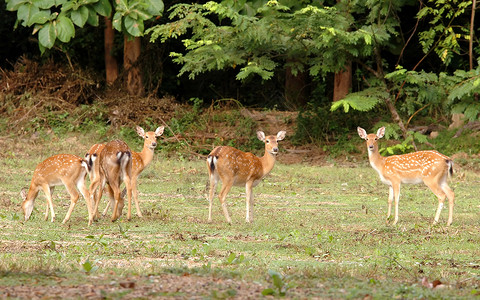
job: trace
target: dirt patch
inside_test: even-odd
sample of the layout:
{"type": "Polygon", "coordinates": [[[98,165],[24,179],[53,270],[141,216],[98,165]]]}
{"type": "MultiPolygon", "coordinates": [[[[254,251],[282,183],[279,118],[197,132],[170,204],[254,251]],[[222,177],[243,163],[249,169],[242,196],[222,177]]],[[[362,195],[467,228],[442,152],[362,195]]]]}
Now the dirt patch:
{"type": "Polygon", "coordinates": [[[2,286],[0,292],[0,298],[37,299],[56,299],[75,298],[100,299],[121,297],[123,299],[151,298],[196,299],[204,299],[205,297],[222,298],[255,299],[259,298],[264,287],[257,283],[231,279],[225,279],[213,277],[203,277],[185,272],[180,275],[171,274],[151,275],[121,278],[111,280],[112,276],[107,277],[101,276],[90,276],[90,283],[75,284],[69,283],[66,279],[58,277],[50,279],[57,284],[47,285],[37,285],[33,282],[15,286],[2,286]]]}

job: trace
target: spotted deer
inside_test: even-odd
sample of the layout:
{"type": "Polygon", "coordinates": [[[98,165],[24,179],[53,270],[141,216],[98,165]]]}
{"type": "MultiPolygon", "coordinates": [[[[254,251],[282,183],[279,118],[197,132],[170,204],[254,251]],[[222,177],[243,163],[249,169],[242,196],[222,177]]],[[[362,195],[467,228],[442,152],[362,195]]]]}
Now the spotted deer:
{"type": "Polygon", "coordinates": [[[93,218],[93,206],[91,201],[89,192],[85,185],[85,178],[89,167],[86,161],[76,155],[66,154],[59,154],[48,158],[36,166],[28,192],[23,188],[21,194],[23,201],[21,206],[24,212],[26,222],[30,217],[33,210],[35,200],[40,190],[43,190],[47,201],[45,216],[45,220],[48,220],[49,207],[51,215],[51,222],[54,222],[55,216],[52,199],[52,194],[56,186],[64,185],[71,198],[71,203],[63,222],[66,223],[69,219],[78,200],[80,191],[86,201],[88,212],[88,224],[91,225],[93,218]]]}
{"type": "MultiPolygon", "coordinates": [[[[124,202],[121,196],[120,186],[122,182],[125,184],[128,201],[128,208],[127,219],[131,220],[131,206],[132,188],[131,184],[132,170],[132,153],[127,144],[120,140],[115,140],[107,143],[99,154],[97,159],[94,164],[98,164],[98,173],[94,175],[94,178],[90,185],[89,191],[91,195],[96,195],[95,191],[98,187],[100,189],[99,193],[101,198],[101,193],[107,184],[109,185],[115,202],[111,220],[116,221],[121,214],[124,202]]],[[[99,199],[95,199],[94,204],[95,202],[94,212],[96,213],[98,210],[99,199]]]]}
{"type": "Polygon", "coordinates": [[[369,159],[371,165],[378,173],[382,182],[389,185],[388,210],[387,215],[387,223],[391,213],[392,202],[395,201],[395,215],[393,225],[398,222],[398,207],[400,192],[400,186],[402,183],[413,184],[418,184],[423,182],[437,197],[439,202],[436,212],[433,224],[438,222],[445,198],[448,198],[449,204],[449,213],[447,225],[451,225],[453,216],[454,201],[455,195],[448,185],[447,180],[448,174],[453,175],[453,161],[448,157],[434,150],[428,151],[419,151],[402,155],[397,155],[386,157],[382,157],[379,152],[377,141],[385,135],[385,127],[381,127],[376,134],[367,134],[363,128],[358,127],[357,130],[360,137],[366,141],[369,159]]]}
{"type": "Polygon", "coordinates": [[[257,135],[258,139],[265,143],[265,152],[263,157],[258,157],[251,153],[244,152],[229,146],[221,146],[214,148],[207,158],[207,166],[209,173],[210,186],[209,197],[209,212],[208,221],[212,222],[212,212],[213,200],[217,184],[220,179],[222,185],[219,197],[225,217],[228,223],[232,223],[229,215],[225,199],[232,186],[240,186],[244,185],[246,189],[246,222],[253,222],[253,189],[264,177],[270,173],[274,166],[278,152],[278,141],[285,139],[286,131],[279,131],[276,135],[265,136],[264,132],[258,130],[257,135]]]}
{"type": "MultiPolygon", "coordinates": [[[[153,159],[154,154],[154,150],[157,145],[157,138],[163,134],[164,130],[163,126],[157,128],[154,133],[153,131],[145,132],[143,128],[139,126],[136,126],[136,133],[144,139],[144,144],[143,148],[141,152],[132,152],[132,190],[135,191],[133,195],[136,207],[137,215],[142,218],[142,214],[139,206],[137,184],[138,178],[145,168],[150,164],[153,159]]],[[[104,216],[112,203],[112,200],[109,201],[103,213],[104,216]]]]}

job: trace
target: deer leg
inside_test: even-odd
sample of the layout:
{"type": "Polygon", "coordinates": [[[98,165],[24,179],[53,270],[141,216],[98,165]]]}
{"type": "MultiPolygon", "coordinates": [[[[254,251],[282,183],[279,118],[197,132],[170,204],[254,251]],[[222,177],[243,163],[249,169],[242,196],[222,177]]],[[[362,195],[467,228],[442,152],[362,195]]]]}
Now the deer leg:
{"type": "Polygon", "coordinates": [[[209,200],[209,207],[208,222],[212,222],[212,214],[213,200],[214,196],[218,181],[214,176],[212,173],[210,176],[210,181],[209,200]]]}
{"type": "MultiPolygon", "coordinates": [[[[64,219],[62,223],[65,224],[69,219],[79,197],[79,194],[77,190],[73,184],[71,183],[65,183],[66,188],[71,197],[71,201],[70,206],[64,219]]],[[[90,210],[89,213],[90,215],[90,210]]]]}
{"type": "Polygon", "coordinates": [[[434,178],[434,180],[424,180],[424,182],[437,197],[438,199],[438,205],[433,223],[434,224],[438,223],[439,218],[444,205],[444,201],[446,197],[446,195],[438,183],[438,182],[439,181],[434,178]]]}
{"type": "Polygon", "coordinates": [[[117,212],[118,206],[120,201],[121,201],[119,189],[117,188],[111,188],[113,189],[113,193],[115,201],[113,208],[113,211],[111,219],[112,222],[116,221],[119,216],[117,212]]]}
{"type": "Polygon", "coordinates": [[[400,191],[400,184],[395,184],[393,185],[392,185],[394,197],[395,207],[395,213],[393,225],[396,225],[398,221],[398,210],[400,191]]]}
{"type": "MultiPolygon", "coordinates": [[[[50,208],[51,214],[51,222],[54,222],[55,218],[55,215],[53,207],[52,197],[50,192],[50,188],[48,184],[45,184],[41,186],[45,194],[45,196],[47,200],[47,204],[50,208]]],[[[48,219],[48,214],[46,214],[47,216],[48,219]]]]}
{"type": "Polygon", "coordinates": [[[137,216],[139,217],[143,217],[143,216],[140,209],[138,200],[138,196],[137,183],[136,178],[133,178],[131,181],[132,191],[134,199],[137,212],[137,216]]]}
{"type": "Polygon", "coordinates": [[[449,214],[447,224],[447,226],[450,226],[453,220],[453,215],[454,205],[455,195],[454,193],[446,183],[445,183],[441,185],[441,187],[443,191],[446,195],[449,201],[449,214]]]}
{"type": "MultiPolygon", "coordinates": [[[[112,188],[111,189],[110,185],[107,185],[106,187],[109,198],[109,201],[108,201],[106,206],[103,212],[102,211],[102,216],[105,216],[107,214],[108,210],[112,205],[112,208],[115,202],[114,195],[112,188]]],[[[118,215],[121,215],[121,212],[118,212],[118,215]]]]}
{"type": "Polygon", "coordinates": [[[224,214],[228,223],[231,223],[231,219],[229,215],[226,202],[225,203],[226,196],[230,190],[233,184],[233,181],[229,181],[226,180],[222,182],[222,186],[221,190],[219,194],[219,198],[221,203],[224,214]]]}
{"type": "MultiPolygon", "coordinates": [[[[46,221],[48,220],[49,204],[49,203],[46,199],[46,208],[44,218],[45,222],[46,221]]],[[[51,197],[53,197],[54,187],[52,186],[53,187],[49,187],[49,189],[51,197]]]]}
{"type": "Polygon", "coordinates": [[[393,201],[394,196],[393,187],[391,186],[389,186],[389,190],[388,203],[388,208],[386,221],[388,224],[388,221],[391,215],[391,209],[393,201]]]}
{"type": "Polygon", "coordinates": [[[80,192],[84,198],[86,202],[88,213],[88,225],[90,226],[92,223],[94,219],[95,212],[93,209],[95,205],[92,201],[90,201],[91,198],[88,189],[87,189],[83,178],[81,180],[77,182],[77,187],[80,192]]]}
{"type": "Polygon", "coordinates": [[[247,223],[253,222],[253,212],[252,214],[253,208],[253,186],[253,182],[247,182],[246,185],[246,222],[249,222],[247,223]]]}
{"type": "Polygon", "coordinates": [[[128,204],[127,220],[131,221],[131,213],[132,195],[132,184],[130,176],[126,176],[125,175],[124,180],[126,187],[127,192],[128,204]]]}
{"type": "Polygon", "coordinates": [[[104,184],[104,179],[99,178],[102,176],[97,176],[90,184],[88,193],[93,199],[92,204],[93,202],[93,211],[95,215],[95,218],[99,219],[98,218],[98,206],[102,195],[100,191],[101,190],[97,191],[97,188],[102,189],[102,188],[104,184]]]}

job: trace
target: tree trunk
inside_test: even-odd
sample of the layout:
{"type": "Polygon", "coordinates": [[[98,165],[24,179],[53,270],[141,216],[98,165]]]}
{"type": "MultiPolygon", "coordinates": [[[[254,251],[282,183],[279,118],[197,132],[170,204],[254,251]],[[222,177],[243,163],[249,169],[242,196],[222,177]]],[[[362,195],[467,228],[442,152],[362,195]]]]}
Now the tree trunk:
{"type": "Polygon", "coordinates": [[[114,39],[114,30],[112,26],[112,22],[110,18],[105,17],[104,42],[104,52],[105,50],[104,57],[105,61],[106,79],[107,85],[112,85],[118,77],[119,72],[118,69],[118,64],[116,59],[113,55],[114,39]]]}
{"type": "Polygon", "coordinates": [[[352,64],[353,63],[349,62],[345,65],[345,70],[339,72],[335,74],[334,82],[333,101],[337,101],[342,99],[350,92],[352,84],[352,64]]]}
{"type": "Polygon", "coordinates": [[[296,75],[292,74],[291,68],[287,67],[286,71],[285,80],[285,96],[287,104],[292,107],[290,108],[296,109],[306,104],[307,100],[306,91],[305,89],[306,85],[306,76],[305,72],[298,72],[296,75]]]}
{"type": "Polygon", "coordinates": [[[125,35],[124,40],[124,69],[127,75],[127,90],[130,95],[142,96],[144,93],[144,91],[141,70],[139,66],[137,61],[140,55],[141,51],[141,41],[139,37],[130,38],[125,35]]]}

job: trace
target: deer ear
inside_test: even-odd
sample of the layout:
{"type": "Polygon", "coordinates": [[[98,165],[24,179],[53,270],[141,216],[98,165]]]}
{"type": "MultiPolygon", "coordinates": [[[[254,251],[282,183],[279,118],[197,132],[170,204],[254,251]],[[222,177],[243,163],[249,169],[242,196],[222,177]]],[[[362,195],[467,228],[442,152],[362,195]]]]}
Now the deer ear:
{"type": "Polygon", "coordinates": [[[265,135],[263,131],[257,131],[257,137],[260,141],[265,142],[265,135]]]}
{"type": "Polygon", "coordinates": [[[281,131],[277,133],[277,141],[283,140],[284,139],[286,135],[286,131],[281,131]]]}
{"type": "Polygon", "coordinates": [[[382,128],[379,128],[376,135],[377,135],[377,138],[382,138],[385,134],[385,127],[380,127],[382,128]]]}
{"type": "Polygon", "coordinates": [[[359,127],[357,127],[357,131],[359,135],[362,139],[366,139],[367,138],[367,134],[365,130],[363,128],[359,127]]]}
{"type": "Polygon", "coordinates": [[[164,126],[160,126],[162,127],[158,127],[155,132],[155,136],[158,137],[162,135],[164,131],[164,126]]]}
{"type": "Polygon", "coordinates": [[[139,126],[136,126],[136,130],[137,134],[143,138],[145,137],[145,133],[143,128],[139,126]]]}

